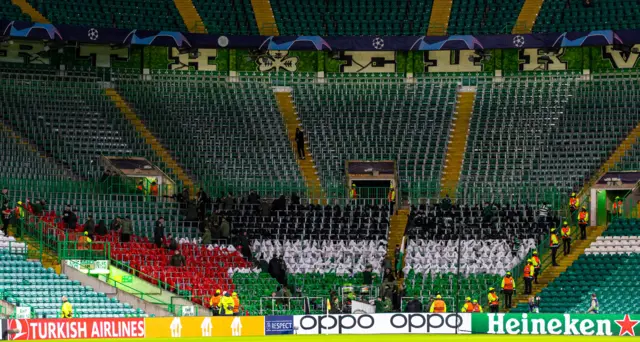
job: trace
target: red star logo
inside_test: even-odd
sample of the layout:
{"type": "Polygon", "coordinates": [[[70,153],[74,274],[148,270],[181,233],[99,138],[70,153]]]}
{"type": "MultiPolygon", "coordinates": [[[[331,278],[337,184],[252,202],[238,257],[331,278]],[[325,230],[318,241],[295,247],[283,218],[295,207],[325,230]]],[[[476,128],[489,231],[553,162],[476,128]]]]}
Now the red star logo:
{"type": "Polygon", "coordinates": [[[635,336],[634,328],[640,321],[636,320],[631,320],[628,314],[626,314],[623,320],[616,320],[615,323],[620,326],[620,331],[619,336],[623,336],[628,333],[631,336],[635,336]]]}

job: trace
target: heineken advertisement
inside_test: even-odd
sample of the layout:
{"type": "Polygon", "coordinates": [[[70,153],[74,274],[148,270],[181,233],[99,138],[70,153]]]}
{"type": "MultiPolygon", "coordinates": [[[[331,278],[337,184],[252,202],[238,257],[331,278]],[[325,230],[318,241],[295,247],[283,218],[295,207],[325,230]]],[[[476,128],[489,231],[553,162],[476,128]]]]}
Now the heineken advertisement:
{"type": "Polygon", "coordinates": [[[636,336],[636,333],[640,334],[640,315],[606,315],[584,314],[532,314],[524,313],[520,314],[472,314],[472,334],[499,334],[546,335],[584,335],[607,336],[636,336]]]}

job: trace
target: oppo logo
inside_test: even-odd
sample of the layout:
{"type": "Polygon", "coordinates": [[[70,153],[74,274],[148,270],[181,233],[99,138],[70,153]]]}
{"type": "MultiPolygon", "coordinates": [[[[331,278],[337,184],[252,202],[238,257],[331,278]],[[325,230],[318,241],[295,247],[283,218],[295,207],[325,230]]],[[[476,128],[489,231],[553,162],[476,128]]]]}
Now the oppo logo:
{"type": "Polygon", "coordinates": [[[375,324],[375,320],[373,316],[365,314],[366,315],[340,315],[336,316],[332,315],[326,316],[310,316],[312,315],[303,316],[300,320],[300,328],[304,330],[313,330],[317,329],[319,335],[324,330],[332,330],[337,327],[339,334],[342,334],[343,330],[350,330],[357,327],[364,330],[371,329],[375,324]]]}
{"type": "Polygon", "coordinates": [[[342,315],[315,316],[311,315],[301,316],[298,323],[300,331],[304,331],[320,334],[330,331],[340,334],[347,333],[357,334],[394,333],[457,333],[464,323],[464,317],[458,314],[403,314],[399,314],[353,315],[348,314],[342,315]]]}

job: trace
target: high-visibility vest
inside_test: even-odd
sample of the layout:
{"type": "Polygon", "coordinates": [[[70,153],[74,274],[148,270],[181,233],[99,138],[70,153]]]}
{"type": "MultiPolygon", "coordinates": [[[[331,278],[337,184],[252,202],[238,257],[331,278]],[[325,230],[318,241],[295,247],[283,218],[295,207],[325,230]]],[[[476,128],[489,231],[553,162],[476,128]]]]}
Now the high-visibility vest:
{"type": "Polygon", "coordinates": [[[559,243],[557,235],[558,234],[552,233],[550,237],[550,247],[558,247],[559,245],[559,243]]]}
{"type": "Polygon", "coordinates": [[[481,313],[483,312],[482,308],[479,304],[475,303],[477,304],[472,304],[473,308],[473,311],[471,312],[477,313],[481,313]]]}
{"type": "Polygon", "coordinates": [[[498,296],[494,293],[489,293],[488,295],[488,299],[489,305],[499,305],[499,300],[498,296]]]}
{"type": "Polygon", "coordinates": [[[158,194],[158,186],[156,185],[152,185],[150,188],[151,193],[153,196],[157,196],[158,194]]]}
{"type": "Polygon", "coordinates": [[[350,198],[356,198],[357,194],[356,190],[353,187],[350,191],[350,198]]]}
{"type": "Polygon", "coordinates": [[[620,199],[618,202],[614,202],[613,205],[613,210],[619,214],[623,213],[622,212],[622,209],[623,203],[620,199]]]}
{"type": "Polygon", "coordinates": [[[217,309],[221,298],[222,297],[218,295],[214,295],[210,300],[210,307],[216,309],[217,309]]]}
{"type": "Polygon", "coordinates": [[[143,186],[141,185],[137,185],[136,189],[138,190],[136,191],[143,192],[143,186]]]}
{"type": "Polygon", "coordinates": [[[473,304],[470,302],[466,302],[463,307],[462,306],[461,312],[472,312],[473,310],[473,304]]]}
{"type": "Polygon", "coordinates": [[[537,255],[533,255],[535,256],[532,256],[533,262],[533,266],[536,268],[540,267],[540,259],[537,255]]]}
{"type": "Polygon", "coordinates": [[[574,208],[576,208],[579,204],[579,200],[575,197],[571,197],[569,200],[569,205],[574,208]]]}
{"type": "Polygon", "coordinates": [[[563,227],[561,231],[562,233],[562,238],[564,239],[568,239],[570,238],[571,230],[569,226],[565,226],[567,227],[563,227]]]}
{"type": "Polygon", "coordinates": [[[505,290],[513,290],[514,286],[514,282],[512,277],[504,277],[503,280],[502,284],[502,288],[505,290]]]}
{"type": "Polygon", "coordinates": [[[17,219],[24,219],[25,215],[24,209],[20,206],[18,204],[15,209],[15,215],[17,219]]]}
{"type": "Polygon", "coordinates": [[[237,296],[232,296],[232,298],[234,302],[233,313],[238,313],[239,311],[239,300],[237,296]]]}
{"type": "Polygon", "coordinates": [[[525,278],[534,277],[534,267],[531,265],[526,265],[524,269],[524,276],[525,278]]]}
{"type": "Polygon", "coordinates": [[[395,201],[396,196],[395,191],[396,190],[390,190],[388,194],[388,201],[391,202],[395,201]]]}
{"type": "Polygon", "coordinates": [[[589,213],[585,211],[581,211],[578,215],[578,221],[581,223],[587,223],[589,219],[589,213]]]}
{"type": "Polygon", "coordinates": [[[446,312],[446,306],[445,302],[441,299],[436,299],[433,303],[431,312],[436,313],[442,313],[446,312]]]}

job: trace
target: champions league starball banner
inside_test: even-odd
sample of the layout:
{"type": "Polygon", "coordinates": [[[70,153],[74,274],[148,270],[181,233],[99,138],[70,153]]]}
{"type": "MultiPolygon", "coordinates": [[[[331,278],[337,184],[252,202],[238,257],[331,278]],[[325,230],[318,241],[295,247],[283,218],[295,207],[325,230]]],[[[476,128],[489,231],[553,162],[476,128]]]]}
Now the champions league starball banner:
{"type": "Polygon", "coordinates": [[[315,36],[235,36],[200,34],[175,32],[86,27],[58,24],[47,24],[2,20],[0,22],[0,35],[5,38],[17,38],[80,43],[107,44],[119,46],[138,45],[175,47],[182,49],[216,49],[220,48],[239,49],[284,50],[367,51],[383,50],[394,51],[470,50],[497,49],[555,48],[589,46],[620,45],[631,46],[640,42],[640,30],[600,30],[596,31],[513,35],[455,35],[438,37],[422,36],[392,36],[329,37],[315,36]]]}

